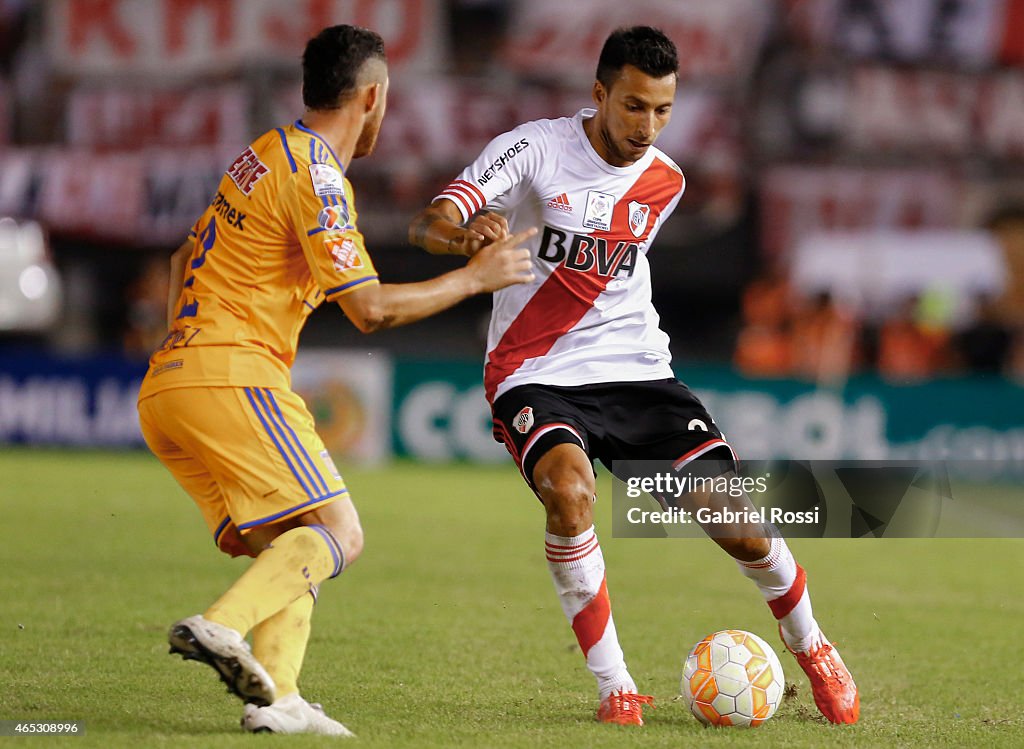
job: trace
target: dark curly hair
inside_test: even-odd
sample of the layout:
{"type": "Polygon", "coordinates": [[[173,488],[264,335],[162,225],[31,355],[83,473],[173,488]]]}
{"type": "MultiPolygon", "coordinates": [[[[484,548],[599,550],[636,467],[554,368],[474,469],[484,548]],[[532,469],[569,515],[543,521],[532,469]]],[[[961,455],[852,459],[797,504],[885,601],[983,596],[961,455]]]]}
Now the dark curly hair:
{"type": "Polygon", "coordinates": [[[601,52],[595,77],[608,89],[620,70],[626,65],[632,65],[647,75],[657,78],[661,78],[670,74],[678,74],[678,55],[674,44],[661,30],[647,26],[620,27],[607,38],[601,52]]]}
{"type": "Polygon", "coordinates": [[[359,72],[365,63],[372,58],[386,59],[383,41],[380,35],[368,29],[349,25],[337,25],[324,29],[307,43],[302,59],[303,78],[302,95],[305,106],[312,110],[336,109],[354,92],[359,72]]]}

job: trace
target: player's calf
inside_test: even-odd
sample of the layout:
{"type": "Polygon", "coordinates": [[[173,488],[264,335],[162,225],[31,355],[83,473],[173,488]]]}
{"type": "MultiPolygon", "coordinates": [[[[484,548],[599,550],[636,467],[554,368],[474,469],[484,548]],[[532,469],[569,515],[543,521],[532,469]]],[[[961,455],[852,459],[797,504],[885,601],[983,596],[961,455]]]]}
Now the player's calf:
{"type": "Polygon", "coordinates": [[[784,539],[773,537],[767,554],[761,558],[749,561],[737,560],[743,574],[755,582],[779,624],[780,635],[788,650],[794,655],[810,681],[816,705],[826,718],[834,723],[855,723],[859,715],[859,693],[853,678],[835,647],[824,636],[814,618],[804,569],[797,564],[784,539]]]}
{"type": "Polygon", "coordinates": [[[767,556],[770,552],[771,542],[769,538],[761,537],[719,537],[714,539],[717,544],[732,557],[740,562],[758,560],[767,556]]]}

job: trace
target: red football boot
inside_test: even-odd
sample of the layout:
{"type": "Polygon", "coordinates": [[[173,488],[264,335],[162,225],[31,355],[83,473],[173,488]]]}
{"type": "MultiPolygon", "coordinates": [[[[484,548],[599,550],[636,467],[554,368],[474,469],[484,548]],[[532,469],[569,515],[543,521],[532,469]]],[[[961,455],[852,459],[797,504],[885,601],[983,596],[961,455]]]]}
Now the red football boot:
{"type": "Polygon", "coordinates": [[[859,717],[859,692],[852,676],[835,647],[821,634],[821,643],[817,648],[805,653],[795,652],[783,641],[789,651],[795,658],[810,680],[815,703],[823,715],[831,722],[837,724],[855,724],[859,717]]]}
{"type": "Polygon", "coordinates": [[[601,703],[596,716],[598,721],[622,725],[643,725],[642,710],[644,705],[654,706],[652,697],[631,692],[620,691],[609,694],[601,703]]]}

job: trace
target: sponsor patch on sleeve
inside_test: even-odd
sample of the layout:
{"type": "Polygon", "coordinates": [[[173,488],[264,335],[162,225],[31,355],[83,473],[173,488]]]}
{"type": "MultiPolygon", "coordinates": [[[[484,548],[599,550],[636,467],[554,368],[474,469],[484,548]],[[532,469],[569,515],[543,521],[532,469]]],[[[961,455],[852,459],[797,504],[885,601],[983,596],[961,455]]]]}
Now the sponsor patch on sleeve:
{"type": "Polygon", "coordinates": [[[349,237],[330,237],[324,240],[324,246],[331,255],[335,269],[340,272],[363,268],[364,264],[355,241],[349,237]]]}
{"type": "Polygon", "coordinates": [[[250,145],[241,155],[240,154],[226,172],[241,192],[246,196],[250,195],[255,186],[270,170],[259,158],[250,145]]]}
{"type": "Polygon", "coordinates": [[[318,214],[318,222],[319,226],[329,231],[344,230],[352,228],[349,219],[349,213],[346,201],[342,199],[339,205],[332,205],[324,207],[318,214]]]}
{"type": "Polygon", "coordinates": [[[344,196],[344,179],[341,173],[331,165],[314,163],[309,166],[310,174],[314,191],[317,196],[333,195],[344,196]]]}

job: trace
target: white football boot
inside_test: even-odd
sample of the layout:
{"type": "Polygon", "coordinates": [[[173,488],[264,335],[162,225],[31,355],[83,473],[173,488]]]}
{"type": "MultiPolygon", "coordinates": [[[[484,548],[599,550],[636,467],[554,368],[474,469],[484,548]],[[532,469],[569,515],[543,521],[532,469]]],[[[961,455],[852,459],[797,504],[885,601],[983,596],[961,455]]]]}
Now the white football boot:
{"type": "Polygon", "coordinates": [[[172,625],[169,633],[170,653],[181,654],[185,660],[195,660],[208,664],[215,670],[231,692],[247,703],[258,705],[270,705],[275,699],[275,682],[253,655],[248,644],[240,633],[226,626],[207,620],[200,614],[182,620],[172,625]]]}
{"type": "Polygon", "coordinates": [[[296,693],[288,695],[268,706],[258,707],[252,704],[246,705],[242,725],[245,730],[253,733],[306,734],[315,734],[342,737],[355,737],[355,735],[342,724],[326,716],[321,705],[309,703],[296,693]]]}

